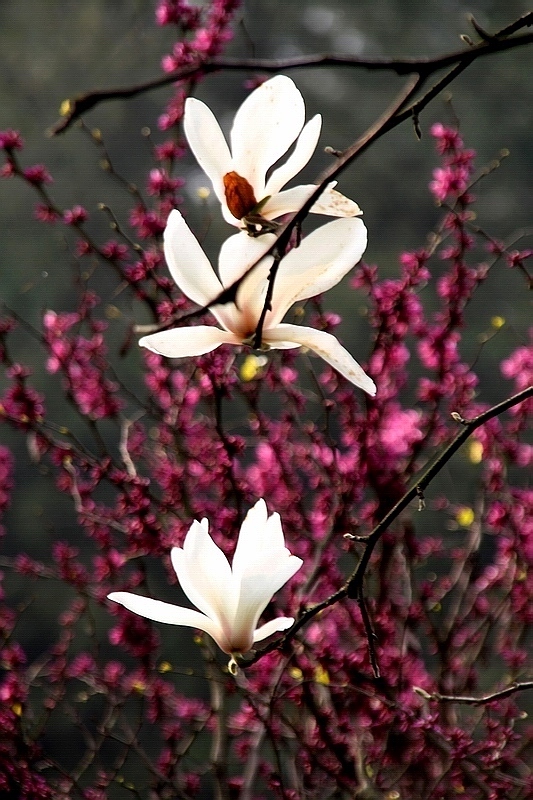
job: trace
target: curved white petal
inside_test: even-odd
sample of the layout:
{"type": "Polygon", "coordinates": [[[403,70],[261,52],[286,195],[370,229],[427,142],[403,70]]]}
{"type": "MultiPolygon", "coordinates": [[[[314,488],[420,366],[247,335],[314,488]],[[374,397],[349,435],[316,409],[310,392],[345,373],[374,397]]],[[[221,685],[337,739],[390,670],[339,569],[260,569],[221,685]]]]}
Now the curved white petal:
{"type": "MultiPolygon", "coordinates": [[[[276,219],[285,214],[298,211],[317,188],[315,184],[305,184],[274,194],[267,202],[262,210],[262,215],[269,220],[276,219]]],[[[309,210],[314,213],[337,217],[351,217],[361,215],[362,211],[356,203],[333,189],[334,182],[324,190],[321,196],[309,210]]]]}
{"type": "Polygon", "coordinates": [[[332,182],[325,190],[319,198],[313,205],[310,210],[313,214],[314,213],[337,217],[351,217],[360,215],[362,212],[358,204],[353,201],[334,189],[336,182],[332,182]]]}
{"type": "Polygon", "coordinates": [[[265,501],[261,498],[248,512],[242,524],[232,563],[233,574],[237,577],[242,576],[250,564],[254,565],[263,560],[269,560],[284,559],[289,552],[286,548],[280,517],[278,512],[268,516],[265,501]]]}
{"type": "Polygon", "coordinates": [[[320,135],[322,120],[320,115],[318,114],[305,124],[296,143],[294,151],[284,164],[273,171],[265,187],[264,194],[265,196],[277,194],[281,188],[303,169],[304,166],[308,163],[316,148],[320,135]]]}
{"type": "Polygon", "coordinates": [[[221,629],[211,619],[197,611],[127,592],[114,592],[108,595],[108,599],[118,603],[136,614],[153,621],[196,628],[207,632],[221,647],[220,642],[225,642],[221,629]]]}
{"type": "Polygon", "coordinates": [[[231,132],[231,146],[234,168],[237,173],[247,179],[254,189],[258,201],[264,197],[265,178],[267,170],[281,157],[285,154],[302,129],[305,119],[305,108],[302,96],[292,80],[286,76],[278,75],[264,83],[250,94],[237,111],[231,132]]]}
{"type": "Polygon", "coordinates": [[[205,614],[220,625],[228,636],[238,600],[230,566],[226,557],[209,535],[206,525],[194,522],[185,538],[183,548],[172,548],[171,559],[181,587],[191,602],[205,614]]]}
{"type": "MultiPolygon", "coordinates": [[[[259,552],[264,550],[264,533],[266,529],[268,517],[266,503],[262,497],[247,513],[242,523],[232,562],[232,571],[235,576],[240,576],[248,562],[259,552]]],[[[275,515],[277,519],[280,529],[279,515],[275,515]]]]}
{"type": "Polygon", "coordinates": [[[242,343],[233,333],[225,331],[213,326],[206,326],[200,325],[166,330],[143,337],[139,341],[139,345],[161,355],[171,358],[176,358],[198,356],[210,352],[225,343],[232,344],[238,344],[242,343]]]}
{"type": "Polygon", "coordinates": [[[340,373],[350,382],[359,387],[372,396],[376,395],[376,387],[373,381],[334,336],[326,332],[307,327],[287,324],[280,324],[274,328],[264,332],[263,340],[274,348],[277,346],[276,342],[293,342],[306,347],[313,351],[340,373]]]}
{"type": "Polygon", "coordinates": [[[171,274],[175,282],[184,294],[200,306],[204,306],[221,292],[222,286],[201,246],[178,210],[173,210],[169,216],[163,237],[165,257],[171,274]]]}
{"type": "Polygon", "coordinates": [[[328,290],[339,282],[344,275],[359,261],[366,247],[367,241],[367,230],[361,219],[352,217],[335,220],[320,227],[304,239],[299,247],[292,250],[282,260],[274,285],[272,318],[269,325],[273,326],[282,320],[287,310],[294,303],[314,296],[328,290]]]}
{"type": "Polygon", "coordinates": [[[308,184],[294,187],[280,192],[271,196],[261,211],[262,215],[265,219],[272,220],[276,219],[286,214],[292,213],[300,209],[316,188],[316,184],[308,184]]]}
{"type": "Polygon", "coordinates": [[[284,631],[290,628],[294,622],[294,618],[284,617],[278,617],[264,624],[255,630],[253,638],[253,642],[255,643],[263,640],[274,633],[284,631]]]}
{"type": "Polygon", "coordinates": [[[223,242],[219,256],[219,274],[221,282],[226,289],[239,278],[269,250],[276,238],[274,234],[265,234],[259,237],[252,237],[243,232],[231,236],[223,242]]]}
{"type": "MultiPolygon", "coordinates": [[[[266,256],[248,273],[239,286],[236,297],[236,306],[240,313],[241,324],[244,338],[251,335],[255,330],[265,303],[268,284],[268,278],[274,260],[272,256],[266,256]]],[[[271,312],[267,311],[265,326],[270,318],[271,312]]]]}
{"type": "Polygon", "coordinates": [[[239,586],[240,592],[233,626],[232,639],[237,641],[245,637],[250,630],[253,632],[262,613],[274,594],[299,570],[303,563],[301,559],[290,554],[289,550],[285,549],[272,554],[268,557],[259,558],[246,565],[240,579],[239,586]]]}
{"type": "Polygon", "coordinates": [[[223,176],[232,170],[232,158],[223,133],[213,113],[204,103],[194,98],[188,98],[185,103],[184,120],[184,130],[189,144],[199,164],[211,180],[215,194],[221,202],[225,203],[223,180],[223,176]]]}

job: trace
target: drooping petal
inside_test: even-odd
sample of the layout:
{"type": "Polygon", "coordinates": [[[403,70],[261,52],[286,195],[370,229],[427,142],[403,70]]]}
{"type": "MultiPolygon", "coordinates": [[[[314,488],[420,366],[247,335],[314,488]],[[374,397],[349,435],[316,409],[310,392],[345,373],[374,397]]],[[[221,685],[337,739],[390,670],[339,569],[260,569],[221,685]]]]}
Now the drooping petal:
{"type": "Polygon", "coordinates": [[[234,171],[246,178],[253,187],[258,200],[265,196],[265,178],[267,170],[280,158],[285,154],[302,129],[305,119],[305,108],[302,96],[291,79],[286,76],[278,75],[264,83],[250,94],[237,111],[231,133],[231,147],[234,171]]]}
{"type": "Polygon", "coordinates": [[[334,336],[326,332],[307,327],[287,324],[281,324],[264,332],[263,340],[275,349],[277,341],[284,342],[295,342],[312,350],[341,374],[349,381],[362,389],[372,396],[376,395],[376,387],[373,381],[334,336]]]}
{"type": "Polygon", "coordinates": [[[300,172],[309,161],[315,151],[320,135],[322,120],[320,115],[318,114],[305,124],[298,138],[293,152],[284,164],[273,171],[265,186],[264,195],[266,196],[275,194],[296,175],[300,172]]]}
{"type": "Polygon", "coordinates": [[[219,274],[221,282],[225,288],[229,287],[239,278],[269,250],[276,238],[274,234],[268,233],[258,237],[252,237],[243,232],[231,236],[223,242],[219,256],[219,274]]]}
{"type": "Polygon", "coordinates": [[[212,182],[213,189],[220,202],[224,203],[224,188],[222,180],[224,175],[232,170],[232,158],[223,133],[213,113],[204,103],[194,98],[188,98],[185,103],[184,120],[184,130],[189,144],[199,164],[212,182]]]}
{"type": "Polygon", "coordinates": [[[220,645],[220,640],[225,641],[222,632],[215,622],[197,611],[127,592],[114,592],[108,595],[108,599],[118,603],[134,613],[153,621],[195,628],[205,631],[220,645]]]}
{"type": "Polygon", "coordinates": [[[337,217],[351,217],[360,215],[362,212],[358,204],[353,201],[334,189],[336,182],[332,182],[324,191],[317,201],[313,205],[310,210],[313,213],[337,217]]]}
{"type": "Polygon", "coordinates": [[[214,326],[199,325],[188,327],[178,328],[162,331],[142,337],[139,341],[139,345],[166,357],[175,358],[199,356],[212,351],[224,343],[233,344],[241,344],[240,339],[230,332],[224,331],[214,326]]]}
{"type": "Polygon", "coordinates": [[[274,633],[284,631],[290,628],[294,622],[294,618],[290,617],[278,617],[264,624],[255,630],[253,638],[254,643],[261,641],[268,637],[274,633]]]}
{"type": "Polygon", "coordinates": [[[201,611],[219,624],[227,633],[235,612],[237,600],[231,569],[226,557],[208,533],[206,521],[201,523],[194,522],[185,538],[183,548],[173,548],[171,552],[171,560],[181,587],[191,602],[201,611]]]}
{"type": "Polygon", "coordinates": [[[360,259],[367,245],[367,231],[361,219],[353,217],[335,220],[320,227],[304,239],[299,247],[292,250],[284,257],[275,280],[273,298],[271,323],[272,327],[282,320],[287,310],[295,303],[326,291],[338,283],[341,279],[360,259]]]}
{"type": "Polygon", "coordinates": [[[190,299],[202,307],[220,293],[222,286],[201,246],[178,210],[173,210],[169,215],[163,238],[165,257],[171,274],[175,282],[184,294],[190,299]]]}

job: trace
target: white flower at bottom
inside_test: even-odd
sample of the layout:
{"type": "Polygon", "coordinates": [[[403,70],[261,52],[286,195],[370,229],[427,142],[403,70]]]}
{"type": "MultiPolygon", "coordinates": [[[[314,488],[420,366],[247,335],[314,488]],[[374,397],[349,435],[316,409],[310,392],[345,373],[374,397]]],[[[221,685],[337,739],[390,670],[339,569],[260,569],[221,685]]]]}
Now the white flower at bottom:
{"type": "Polygon", "coordinates": [[[248,652],[254,644],[276,632],[288,629],[294,622],[293,618],[279,617],[257,627],[260,616],[272,597],[300,568],[303,562],[286,548],[279,515],[275,513],[268,517],[265,501],[261,498],[248,513],[242,524],[231,567],[224,554],[210,537],[208,519],[193,523],[184,540],[183,548],[174,547],[171,552],[171,560],[182,589],[199,611],[178,606],[127,592],[112,592],[108,597],[131,611],[154,621],[196,628],[208,633],[225,653],[231,654],[230,668],[236,668],[234,655],[248,652]]]}

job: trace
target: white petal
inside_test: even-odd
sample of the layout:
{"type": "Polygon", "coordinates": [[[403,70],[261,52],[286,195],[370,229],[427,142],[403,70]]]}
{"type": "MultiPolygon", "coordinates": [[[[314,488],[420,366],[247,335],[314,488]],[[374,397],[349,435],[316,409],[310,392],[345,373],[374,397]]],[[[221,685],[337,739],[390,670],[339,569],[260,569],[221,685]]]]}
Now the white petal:
{"type": "MultiPolygon", "coordinates": [[[[247,563],[254,557],[258,550],[263,550],[262,541],[268,518],[265,500],[261,498],[247,513],[245,518],[242,523],[237,543],[232,562],[232,571],[234,575],[241,575],[244,570],[247,563]]],[[[279,514],[277,517],[280,529],[279,514]]]]}
{"type": "Polygon", "coordinates": [[[286,76],[279,75],[264,83],[248,96],[237,112],[231,133],[231,147],[235,172],[247,179],[254,189],[258,201],[264,197],[265,178],[267,170],[284,154],[295,140],[302,129],[305,119],[305,108],[302,96],[291,79],[286,76]]]}
{"type": "MultiPolygon", "coordinates": [[[[242,325],[246,330],[248,336],[255,331],[259,319],[265,303],[268,284],[268,277],[274,260],[272,256],[266,256],[248,273],[239,286],[236,297],[236,305],[241,313],[242,325]]],[[[270,318],[271,312],[266,313],[265,326],[270,318]]]]}
{"type": "Polygon", "coordinates": [[[200,166],[206,173],[212,183],[214,191],[220,201],[225,203],[223,180],[223,176],[233,169],[231,155],[222,131],[215,117],[209,108],[202,102],[194,98],[188,98],[185,103],[184,122],[184,130],[189,144],[200,166]]]}
{"type": "Polygon", "coordinates": [[[273,171],[267,182],[264,193],[265,196],[277,194],[280,189],[302,170],[312,156],[316,148],[320,134],[322,121],[320,115],[316,115],[303,128],[298,139],[293,152],[284,164],[273,171]]]}
{"type": "Polygon", "coordinates": [[[273,596],[302,566],[302,560],[285,549],[262,559],[257,559],[253,562],[246,565],[243,573],[240,577],[240,591],[231,638],[235,641],[242,639],[250,629],[254,631],[260,616],[273,596]]]}
{"type": "Polygon", "coordinates": [[[338,283],[341,279],[360,259],[367,245],[367,233],[366,228],[360,219],[354,217],[335,220],[320,227],[304,239],[299,247],[292,250],[282,260],[274,285],[273,310],[271,321],[272,326],[281,321],[287,310],[294,303],[322,293],[338,283]]]}
{"type": "Polygon", "coordinates": [[[201,246],[178,210],[173,210],[169,216],[164,233],[164,247],[165,257],[171,274],[176,284],[187,297],[202,307],[219,294],[222,289],[220,282],[201,246]]]}
{"type": "Polygon", "coordinates": [[[203,325],[180,328],[176,328],[160,332],[143,337],[139,341],[139,345],[163,356],[171,358],[194,357],[210,352],[225,343],[234,344],[241,344],[240,340],[232,333],[223,331],[216,327],[203,325]]]}
{"type": "Polygon", "coordinates": [[[373,381],[334,336],[326,332],[316,330],[312,328],[287,324],[281,324],[273,329],[264,332],[263,340],[275,348],[277,340],[284,342],[292,341],[308,348],[318,355],[352,383],[373,396],[376,394],[376,387],[373,381]]]}
{"type": "Polygon", "coordinates": [[[328,186],[319,198],[313,205],[310,210],[313,214],[314,213],[337,217],[352,217],[362,214],[360,207],[353,201],[334,189],[335,182],[328,186]]]}
{"type": "Polygon", "coordinates": [[[224,641],[223,634],[217,625],[210,619],[197,611],[127,592],[114,592],[108,595],[108,599],[118,603],[134,613],[151,620],[168,624],[179,625],[200,629],[207,633],[220,644],[219,640],[224,641]]]}
{"type": "Polygon", "coordinates": [[[279,558],[284,559],[289,551],[286,549],[283,531],[279,514],[275,513],[268,517],[265,501],[261,498],[248,512],[242,524],[232,563],[232,571],[235,576],[244,574],[249,565],[254,565],[261,561],[279,558]]]}
{"type": "MultiPolygon", "coordinates": [[[[275,194],[271,197],[262,209],[262,215],[269,220],[276,219],[285,214],[298,211],[317,188],[315,184],[307,184],[294,187],[275,194]]],[[[310,210],[311,212],[336,217],[352,217],[362,214],[360,207],[353,201],[333,189],[334,182],[324,190],[319,200],[314,203],[310,210]]]]}
{"type": "Polygon", "coordinates": [[[228,628],[234,617],[237,600],[231,569],[225,555],[212,539],[207,530],[207,526],[194,522],[185,538],[183,548],[172,548],[171,559],[181,587],[191,602],[205,614],[220,625],[228,634],[228,628]]]}
{"type": "Polygon", "coordinates": [[[269,250],[276,238],[274,234],[265,234],[259,237],[252,237],[243,232],[229,237],[223,242],[219,256],[219,275],[223,286],[227,288],[239,278],[269,250]]]}
{"type": "Polygon", "coordinates": [[[282,617],[278,617],[266,623],[255,630],[253,639],[254,643],[261,641],[274,633],[284,631],[290,628],[294,622],[294,618],[282,617]]]}
{"type": "Polygon", "coordinates": [[[265,219],[271,220],[276,219],[284,215],[298,211],[304,204],[316,188],[316,184],[308,184],[306,185],[296,186],[291,189],[285,190],[273,195],[266,203],[261,212],[265,219]]]}

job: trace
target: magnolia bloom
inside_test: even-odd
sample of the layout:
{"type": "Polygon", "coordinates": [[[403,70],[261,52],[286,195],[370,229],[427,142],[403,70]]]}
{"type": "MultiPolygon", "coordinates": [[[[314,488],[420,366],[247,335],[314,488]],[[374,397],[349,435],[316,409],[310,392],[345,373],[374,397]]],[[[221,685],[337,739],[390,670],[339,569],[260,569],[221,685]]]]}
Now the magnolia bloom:
{"type": "MultiPolygon", "coordinates": [[[[281,261],[275,278],[271,307],[264,319],[260,349],[289,349],[303,346],[316,353],[352,383],[372,395],[376,393],[376,385],[332,334],[311,328],[282,322],[283,317],[292,305],[330,289],[358,262],[366,246],[366,228],[359,218],[348,218],[333,221],[319,228],[304,239],[298,248],[292,249],[281,261]]],[[[209,308],[222,328],[202,325],[165,330],[141,338],[139,344],[163,356],[175,358],[197,356],[210,352],[225,343],[235,345],[254,345],[258,325],[265,303],[269,272],[274,260],[272,256],[265,256],[242,280],[237,290],[235,301],[209,308]]],[[[248,237],[230,237],[222,248],[219,261],[219,279],[203,250],[178,211],[174,210],[170,215],[164,235],[165,256],[173,279],[187,297],[201,306],[206,306],[243,273],[242,265],[254,260],[253,250],[258,241],[248,237]]],[[[275,239],[271,233],[264,238],[275,239]]]]}
{"type": "Polygon", "coordinates": [[[174,547],[171,552],[171,561],[183,591],[199,611],[177,606],[127,592],[113,592],[108,597],[131,611],[154,621],[200,629],[210,635],[224,652],[231,655],[230,670],[236,671],[235,655],[248,652],[254,644],[276,632],[288,629],[294,622],[294,618],[278,617],[258,627],[258,620],[271,598],[300,568],[303,562],[286,548],[279,515],[275,513],[268,517],[265,501],[261,498],[248,513],[242,524],[231,567],[226,557],[210,536],[208,520],[194,521],[185,538],[183,548],[174,547]]]}
{"type": "MultiPolygon", "coordinates": [[[[230,135],[231,152],[215,116],[204,103],[194,98],[188,98],[185,105],[184,128],[189,144],[199,164],[210,179],[215,193],[222,205],[222,213],[229,223],[246,230],[254,236],[274,228],[268,222],[300,208],[316,188],[315,184],[298,186],[284,191],[280,191],[308,162],[316,148],[321,128],[321,116],[316,114],[305,126],[305,105],[301,94],[290,78],[280,75],[265,82],[249,95],[236,113],[230,135]],[[274,169],[267,181],[267,172],[288,150],[296,140],[294,151],[282,165],[274,169]]],[[[311,209],[311,212],[340,217],[351,217],[361,213],[357,204],[335,191],[331,183],[311,209]]]]}

